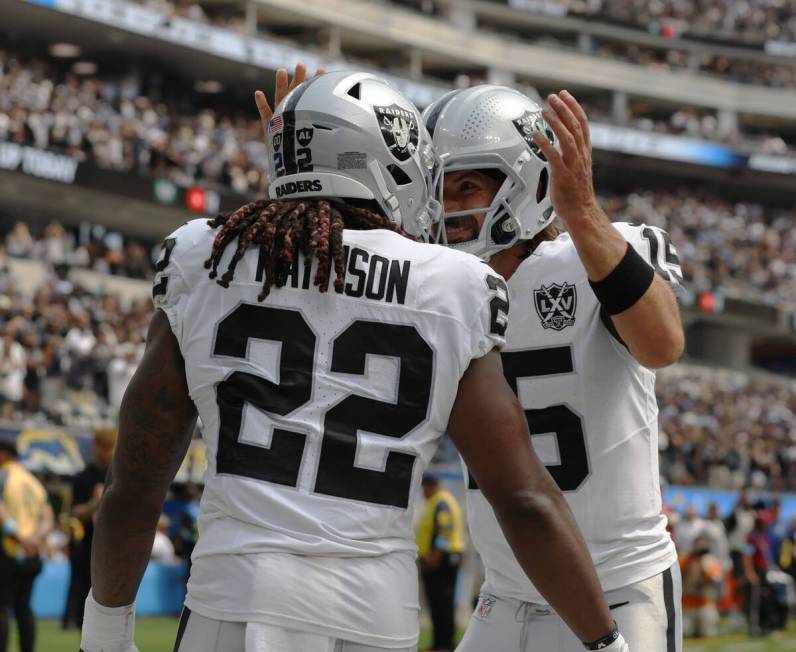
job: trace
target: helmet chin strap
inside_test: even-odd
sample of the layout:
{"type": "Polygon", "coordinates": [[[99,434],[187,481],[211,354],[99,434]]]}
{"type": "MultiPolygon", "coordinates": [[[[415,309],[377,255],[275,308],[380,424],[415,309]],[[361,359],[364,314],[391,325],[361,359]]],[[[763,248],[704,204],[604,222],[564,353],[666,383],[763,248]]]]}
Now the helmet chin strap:
{"type": "Polygon", "coordinates": [[[384,203],[392,213],[390,217],[393,221],[397,220],[399,225],[403,226],[400,209],[400,203],[395,194],[390,192],[378,163],[374,158],[368,164],[368,168],[374,179],[379,192],[384,203]]]}
{"type": "Polygon", "coordinates": [[[444,159],[435,153],[429,145],[427,152],[431,152],[431,165],[426,165],[427,169],[426,176],[428,178],[429,186],[433,191],[430,195],[425,212],[421,218],[425,241],[440,243],[439,234],[442,233],[446,244],[447,240],[444,225],[444,159]],[[432,233],[433,225],[437,225],[437,234],[432,233]]]}

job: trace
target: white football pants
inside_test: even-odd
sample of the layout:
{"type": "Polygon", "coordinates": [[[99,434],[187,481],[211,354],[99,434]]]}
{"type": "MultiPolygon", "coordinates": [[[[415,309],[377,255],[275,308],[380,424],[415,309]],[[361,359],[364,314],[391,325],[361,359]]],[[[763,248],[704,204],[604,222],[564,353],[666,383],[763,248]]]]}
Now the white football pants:
{"type": "MultiPolygon", "coordinates": [[[[549,607],[491,595],[482,594],[468,625],[465,636],[455,652],[584,652],[583,643],[579,641],[560,617],[549,607]]],[[[670,569],[649,579],[606,593],[611,612],[632,652],[683,652],[682,609],[682,587],[679,566],[675,563],[670,569]]]]}
{"type": "Polygon", "coordinates": [[[372,647],[315,634],[260,623],[228,622],[211,619],[190,611],[186,606],[181,617],[174,652],[416,652],[416,648],[390,649],[372,647]]]}

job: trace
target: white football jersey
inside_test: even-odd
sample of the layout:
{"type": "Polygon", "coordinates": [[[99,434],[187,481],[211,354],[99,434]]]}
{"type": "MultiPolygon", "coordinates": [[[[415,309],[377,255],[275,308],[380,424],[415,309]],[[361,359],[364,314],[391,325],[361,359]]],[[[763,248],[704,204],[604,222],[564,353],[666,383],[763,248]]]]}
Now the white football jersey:
{"type": "MultiPolygon", "coordinates": [[[[542,243],[508,281],[512,310],[502,356],[505,374],[517,393],[525,410],[536,451],[564,493],[587,543],[604,590],[611,591],[648,578],[669,568],[676,559],[675,547],[665,527],[659,482],[657,409],[654,372],[640,365],[612,331],[613,325],[592,291],[585,271],[569,234],[563,234],[553,241],[542,243]]],[[[483,592],[543,604],[544,599],[523,573],[502,533],[491,507],[470,477],[467,495],[468,521],[472,539],[487,569],[483,592]]],[[[618,223],[614,226],[663,278],[676,287],[682,279],[678,259],[667,234],[659,228],[618,223]]]]}
{"type": "MultiPolygon", "coordinates": [[[[445,431],[461,377],[472,360],[503,344],[507,318],[507,292],[503,280],[477,258],[434,245],[417,243],[387,230],[344,231],[347,278],[344,293],[320,293],[313,283],[315,270],[299,259],[284,288],[273,288],[266,300],[258,303],[264,272],[257,249],[246,251],[227,290],[209,278],[205,264],[216,232],[203,220],[194,220],[177,230],[165,241],[153,292],[156,306],[166,312],[184,358],[189,391],[202,421],[209,459],[186,605],[203,615],[222,620],[267,622],[384,647],[410,647],[418,634],[415,546],[411,518],[422,475],[445,431]]],[[[219,276],[225,271],[238,242],[228,245],[219,267],[219,276]]]]}

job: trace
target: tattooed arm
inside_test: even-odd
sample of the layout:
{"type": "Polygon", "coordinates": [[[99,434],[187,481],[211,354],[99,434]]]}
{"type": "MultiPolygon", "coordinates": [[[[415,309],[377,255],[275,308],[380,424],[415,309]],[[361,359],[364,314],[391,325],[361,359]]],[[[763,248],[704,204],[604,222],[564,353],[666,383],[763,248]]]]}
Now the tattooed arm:
{"type": "Polygon", "coordinates": [[[147,337],[146,352],[126,391],[121,407],[118,441],[98,514],[92,549],[91,568],[93,597],[98,603],[107,607],[118,607],[133,603],[141,580],[149,560],[157,523],[168,488],[184,458],[197,417],[195,407],[189,396],[185,374],[184,361],[165,314],[158,310],[152,320],[147,337]]]}

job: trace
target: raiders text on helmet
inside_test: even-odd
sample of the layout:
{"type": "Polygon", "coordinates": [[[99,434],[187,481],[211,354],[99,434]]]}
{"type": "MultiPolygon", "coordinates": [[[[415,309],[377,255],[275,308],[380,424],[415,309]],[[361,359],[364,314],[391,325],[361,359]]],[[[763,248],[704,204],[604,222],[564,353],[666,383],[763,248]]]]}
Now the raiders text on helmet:
{"type": "MultiPolygon", "coordinates": [[[[471,88],[450,92],[428,107],[423,114],[426,125],[432,135],[436,150],[444,162],[446,173],[464,170],[497,170],[506,177],[490,205],[476,209],[446,213],[445,218],[486,213],[486,218],[478,236],[472,240],[452,246],[486,258],[523,240],[531,239],[555,218],[548,190],[549,182],[547,159],[533,140],[533,133],[539,131],[555,144],[555,136],[542,117],[542,107],[518,91],[507,87],[488,85],[480,85],[471,88]]],[[[439,229],[439,241],[446,242],[445,229],[439,229]]]]}
{"type": "Polygon", "coordinates": [[[410,101],[382,80],[368,73],[333,72],[306,81],[286,96],[276,109],[268,127],[268,143],[271,165],[269,172],[269,195],[274,198],[293,198],[317,196],[374,200],[388,218],[412,235],[429,239],[431,226],[440,218],[441,205],[436,196],[439,190],[440,165],[419,112],[410,101]]]}

